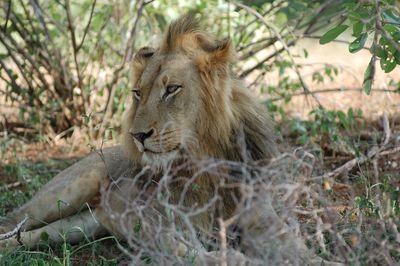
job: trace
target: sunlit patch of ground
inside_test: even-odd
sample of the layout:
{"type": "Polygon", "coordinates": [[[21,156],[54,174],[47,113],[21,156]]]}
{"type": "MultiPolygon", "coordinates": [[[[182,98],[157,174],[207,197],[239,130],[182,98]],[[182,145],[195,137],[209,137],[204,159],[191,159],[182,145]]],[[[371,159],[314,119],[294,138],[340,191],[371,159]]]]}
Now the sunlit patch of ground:
{"type": "MultiPolygon", "coordinates": [[[[361,109],[365,117],[375,119],[384,113],[393,114],[400,112],[400,93],[388,92],[397,88],[391,85],[391,81],[400,82],[400,67],[387,74],[382,71],[379,64],[379,59],[376,63],[376,73],[372,93],[367,96],[362,90],[362,86],[364,73],[371,59],[371,55],[369,51],[364,49],[352,55],[348,50],[348,45],[342,43],[334,42],[324,45],[320,45],[316,39],[306,39],[299,42],[295,47],[291,49],[296,63],[299,64],[299,68],[301,75],[311,91],[315,91],[315,96],[324,107],[329,110],[346,110],[351,107],[354,109],[361,109]],[[324,66],[327,64],[336,67],[339,71],[338,75],[332,80],[324,75],[324,66]],[[313,72],[317,72],[324,76],[324,81],[319,83],[312,80],[313,72]],[[304,58],[304,49],[308,49],[308,57],[304,58]]],[[[307,118],[309,113],[317,104],[313,97],[309,96],[300,95],[296,92],[289,104],[284,106],[288,115],[303,118],[307,118]]],[[[278,70],[266,74],[264,81],[266,85],[276,85],[279,78],[278,70]]],[[[289,74],[294,81],[298,78],[295,73],[289,74]]],[[[268,95],[263,95],[262,98],[268,98],[268,95]]],[[[248,81],[255,77],[250,76],[248,81]]]]}

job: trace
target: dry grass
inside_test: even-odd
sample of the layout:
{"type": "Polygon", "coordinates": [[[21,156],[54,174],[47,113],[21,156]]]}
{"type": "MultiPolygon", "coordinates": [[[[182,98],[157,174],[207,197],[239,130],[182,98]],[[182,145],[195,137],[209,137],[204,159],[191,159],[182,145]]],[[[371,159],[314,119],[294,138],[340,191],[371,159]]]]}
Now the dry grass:
{"type": "MultiPolygon", "coordinates": [[[[307,259],[300,239],[304,240],[311,251],[330,261],[335,261],[356,265],[393,265],[399,262],[400,247],[398,242],[399,210],[399,181],[400,159],[399,152],[375,157],[342,173],[334,178],[314,178],[333,170],[353,159],[354,155],[334,151],[334,145],[328,145],[324,150],[315,143],[308,148],[289,151],[266,166],[252,166],[230,162],[198,162],[208,166],[206,171],[218,174],[220,168],[234,168],[241,180],[238,184],[246,197],[233,220],[216,222],[225,230],[216,229],[210,235],[199,237],[189,218],[194,210],[188,210],[179,205],[167,204],[168,200],[163,195],[167,194],[171,180],[168,170],[157,186],[157,191],[152,199],[159,204],[168,215],[163,222],[151,220],[143,209],[143,202],[135,201],[128,201],[126,212],[133,213],[144,222],[139,225],[125,229],[130,241],[120,244],[125,255],[117,254],[119,262],[134,261],[139,264],[146,262],[158,264],[191,264],[209,262],[232,265],[232,261],[239,262],[282,264],[302,265],[300,258],[307,259]],[[231,245],[235,245],[235,229],[229,224],[240,223],[248,224],[248,217],[254,217],[256,209],[264,211],[265,226],[255,235],[250,234],[240,240],[251,250],[245,255],[234,252],[231,245]],[[289,225],[282,227],[282,221],[289,225]],[[177,222],[176,217],[181,218],[181,222],[177,222]]],[[[365,153],[373,147],[381,145],[385,134],[377,121],[366,125],[370,129],[382,134],[364,136],[359,151],[365,153]]],[[[116,246],[112,240],[103,244],[94,244],[87,250],[74,255],[73,260],[79,264],[94,260],[105,246],[116,246]]],[[[42,144],[29,146],[26,151],[15,156],[20,160],[29,159],[35,152],[34,147],[38,148],[37,153],[52,150],[56,158],[65,155],[65,148],[42,144]]],[[[398,146],[400,133],[398,122],[392,120],[391,137],[386,149],[398,146]]],[[[7,179],[2,185],[13,183],[12,172],[2,170],[7,179]]],[[[28,190],[32,193],[32,188],[26,183],[10,191],[28,190]]],[[[354,141],[359,141],[360,133],[355,130],[349,138],[354,141]]],[[[227,175],[220,178],[227,180],[223,185],[229,184],[233,177],[227,175]]],[[[56,250],[56,256],[62,259],[65,254],[56,250]]],[[[117,262],[109,260],[110,266],[117,262]]],[[[48,172],[48,178],[55,173],[48,172]]],[[[110,208],[110,214],[117,214],[110,208]]],[[[342,136],[350,135],[343,131],[342,136]]],[[[212,208],[212,199],[208,207],[212,208]]],[[[31,259],[37,258],[33,253],[31,259]]],[[[73,250],[78,247],[68,247],[73,250]]]]}

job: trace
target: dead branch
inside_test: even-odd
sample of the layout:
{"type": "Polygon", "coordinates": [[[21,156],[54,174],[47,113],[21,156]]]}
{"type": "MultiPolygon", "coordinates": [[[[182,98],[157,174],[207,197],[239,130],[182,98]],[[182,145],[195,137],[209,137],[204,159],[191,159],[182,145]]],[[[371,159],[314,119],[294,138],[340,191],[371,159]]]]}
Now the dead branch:
{"type": "Polygon", "coordinates": [[[94,12],[94,9],[97,2],[97,0],[94,0],[92,4],[90,13],[88,22],[84,30],[83,36],[80,43],[77,46],[77,47],[78,52],[81,48],[83,44],[89,29],[89,27],[90,27],[94,12]]]}
{"type": "MultiPolygon", "coordinates": [[[[280,49],[267,56],[263,59],[262,59],[255,65],[247,69],[242,71],[242,72],[239,76],[240,78],[244,78],[250,74],[252,72],[258,69],[262,66],[267,62],[284,51],[285,50],[284,48],[280,48],[280,49]]],[[[288,47],[293,46],[296,42],[297,41],[293,40],[287,43],[287,45],[288,47]]]]}
{"type": "Polygon", "coordinates": [[[274,44],[278,39],[277,37],[272,37],[274,38],[268,38],[253,42],[243,47],[242,50],[251,47],[248,52],[244,54],[239,57],[239,60],[245,60],[252,56],[256,55],[257,53],[274,44]],[[255,45],[259,44],[261,43],[264,45],[260,45],[257,47],[252,47],[255,45]]]}
{"type": "Polygon", "coordinates": [[[3,27],[3,31],[5,32],[7,28],[8,23],[10,16],[11,11],[11,7],[12,1],[10,0],[6,3],[4,3],[4,7],[7,11],[6,12],[6,17],[3,27]]]}
{"type": "Polygon", "coordinates": [[[278,39],[282,45],[284,50],[285,50],[289,57],[289,59],[293,66],[296,74],[306,94],[307,95],[311,95],[314,99],[317,104],[318,104],[319,108],[324,109],[324,108],[318,98],[314,95],[312,93],[309,88],[307,84],[302,77],[302,76],[298,67],[294,60],[294,58],[291,51],[290,51],[288,43],[284,40],[280,33],[273,24],[267,21],[262,15],[252,8],[249,7],[240,3],[232,2],[235,5],[246,10],[248,12],[252,14],[258,18],[268,29],[272,30],[275,35],[278,39]]]}
{"type": "MultiPolygon", "coordinates": [[[[242,33],[246,33],[245,29],[247,29],[253,24],[257,22],[258,20],[259,19],[255,18],[252,20],[245,25],[241,25],[236,32],[240,34],[240,39],[239,37],[238,43],[241,43],[246,35],[242,33]]],[[[280,1],[275,1],[271,4],[270,8],[263,12],[262,15],[262,16],[266,16],[272,12],[273,11],[282,6],[285,2],[286,1],[278,0],[280,1]]]]}
{"type": "Polygon", "coordinates": [[[75,67],[78,82],[77,87],[81,90],[84,106],[84,111],[86,112],[88,108],[87,106],[88,102],[88,100],[86,96],[86,94],[83,89],[83,79],[81,71],[79,66],[78,57],[79,48],[77,43],[76,36],[75,28],[71,12],[70,4],[70,0],[65,0],[65,9],[67,17],[68,25],[68,29],[71,37],[71,41],[73,50],[73,56],[75,67]]]}
{"type": "Polygon", "coordinates": [[[368,151],[366,155],[362,155],[349,161],[332,171],[319,176],[313,177],[305,180],[309,182],[317,180],[327,179],[334,178],[343,173],[350,171],[357,165],[363,164],[377,157],[394,153],[400,151],[400,146],[393,148],[388,149],[387,145],[388,145],[391,136],[388,118],[386,114],[384,114],[383,117],[384,138],[382,142],[379,146],[374,146],[368,151]]]}
{"type": "Polygon", "coordinates": [[[17,224],[15,228],[11,231],[3,234],[0,234],[0,241],[8,239],[15,236],[18,236],[21,230],[21,229],[27,221],[28,220],[28,216],[26,216],[22,221],[17,224]]]}
{"type": "Polygon", "coordinates": [[[347,172],[351,170],[357,165],[363,164],[367,162],[375,156],[380,155],[380,156],[392,154],[400,151],[400,146],[392,149],[386,150],[382,150],[376,147],[374,147],[368,152],[368,156],[362,155],[349,161],[337,168],[333,171],[322,175],[310,178],[305,181],[309,182],[323,179],[327,179],[336,177],[341,174],[347,172]]]}
{"type": "Polygon", "coordinates": [[[392,154],[400,152],[400,146],[390,149],[380,152],[380,155],[383,156],[392,154]]]}
{"type": "Polygon", "coordinates": [[[227,242],[226,229],[227,227],[222,218],[219,218],[218,220],[220,228],[220,233],[219,231],[221,250],[221,266],[227,266],[227,242]]]}
{"type": "Polygon", "coordinates": [[[24,182],[17,181],[17,182],[12,183],[4,185],[0,187],[0,192],[15,188],[25,184],[25,183],[29,183],[33,180],[31,179],[27,179],[25,180],[24,181],[24,182]]]}
{"type": "MultiPolygon", "coordinates": [[[[303,35],[300,37],[311,39],[317,39],[317,40],[321,39],[322,36],[318,35],[303,35]]],[[[349,45],[352,42],[343,40],[337,39],[334,40],[330,41],[332,42],[341,43],[349,45]]],[[[361,49],[366,50],[368,50],[369,52],[370,48],[365,46],[361,49]]]]}
{"type": "Polygon", "coordinates": [[[14,62],[21,74],[21,75],[28,86],[31,93],[34,91],[34,87],[31,81],[31,80],[26,74],[23,67],[22,68],[22,64],[14,54],[12,49],[5,40],[3,35],[1,31],[0,32],[0,41],[4,46],[9,54],[13,62],[14,62]]]}
{"type": "MultiPolygon", "coordinates": [[[[339,92],[353,92],[351,91],[358,92],[363,92],[363,88],[351,88],[342,87],[338,88],[330,88],[318,90],[312,90],[311,92],[314,94],[330,93],[339,92]]],[[[268,99],[271,101],[278,101],[283,100],[285,97],[290,96],[288,97],[305,96],[306,92],[302,91],[304,92],[298,92],[290,94],[280,97],[275,97],[268,99]]],[[[392,93],[400,93],[399,89],[379,89],[377,88],[372,90],[373,92],[392,93]]]]}
{"type": "Polygon", "coordinates": [[[153,2],[153,0],[143,1],[137,2],[139,6],[137,10],[135,20],[132,27],[129,32],[129,38],[126,44],[123,58],[122,62],[114,71],[112,80],[109,86],[110,90],[107,100],[105,112],[103,118],[99,131],[99,135],[103,135],[105,131],[108,120],[112,113],[113,100],[116,92],[117,87],[116,86],[119,80],[121,72],[126,66],[126,62],[131,60],[132,55],[132,51],[134,48],[134,44],[137,26],[144,10],[145,6],[153,2]]]}
{"type": "Polygon", "coordinates": [[[381,146],[385,146],[389,143],[391,136],[391,131],[389,122],[387,113],[385,112],[383,115],[382,120],[382,124],[384,132],[384,138],[382,142],[381,146]]]}

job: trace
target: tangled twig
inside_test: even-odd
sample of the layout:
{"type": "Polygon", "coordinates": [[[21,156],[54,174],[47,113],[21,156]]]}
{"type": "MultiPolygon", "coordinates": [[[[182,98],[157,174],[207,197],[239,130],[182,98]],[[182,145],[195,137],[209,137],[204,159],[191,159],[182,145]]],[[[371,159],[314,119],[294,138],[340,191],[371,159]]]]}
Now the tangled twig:
{"type": "Polygon", "coordinates": [[[339,167],[332,171],[319,176],[314,177],[307,179],[308,182],[312,181],[324,179],[334,178],[341,174],[349,171],[353,169],[357,165],[363,164],[377,157],[381,156],[395,153],[400,151],[400,145],[393,148],[389,148],[387,147],[389,143],[391,136],[391,132],[388,118],[385,113],[382,118],[383,123],[384,137],[382,143],[378,146],[374,146],[368,151],[366,155],[362,154],[361,156],[351,159],[353,160],[348,161],[339,167]]]}
{"type": "Polygon", "coordinates": [[[20,222],[19,222],[13,230],[3,234],[0,234],[0,241],[8,239],[19,235],[21,231],[21,229],[27,221],[28,220],[28,216],[27,216],[20,222]]]}

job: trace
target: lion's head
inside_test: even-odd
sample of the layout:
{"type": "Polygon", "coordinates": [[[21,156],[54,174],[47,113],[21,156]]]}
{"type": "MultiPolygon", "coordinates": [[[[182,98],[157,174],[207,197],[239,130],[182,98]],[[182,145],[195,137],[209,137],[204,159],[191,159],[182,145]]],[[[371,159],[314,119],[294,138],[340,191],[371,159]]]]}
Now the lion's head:
{"type": "Polygon", "coordinates": [[[245,155],[253,159],[261,159],[270,157],[276,154],[276,149],[272,124],[265,110],[241,85],[231,74],[230,66],[234,58],[234,49],[229,39],[218,40],[200,29],[196,20],[191,15],[186,15],[171,24],[159,48],[144,47],[140,49],[135,56],[133,63],[133,102],[124,119],[123,130],[127,146],[131,153],[135,162],[142,165],[160,166],[162,161],[170,161],[178,155],[184,153],[199,158],[203,157],[234,160],[242,160],[245,155]],[[245,145],[246,155],[242,152],[245,145]]]}

